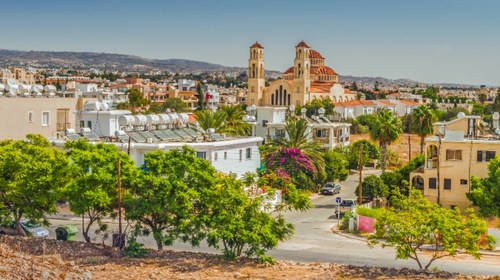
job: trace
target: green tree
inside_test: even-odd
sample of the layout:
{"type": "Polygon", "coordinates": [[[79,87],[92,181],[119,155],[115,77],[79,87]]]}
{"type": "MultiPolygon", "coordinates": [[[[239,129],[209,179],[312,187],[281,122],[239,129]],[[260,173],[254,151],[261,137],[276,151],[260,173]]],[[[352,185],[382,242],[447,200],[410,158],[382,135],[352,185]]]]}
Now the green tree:
{"type": "Polygon", "coordinates": [[[349,174],[348,165],[348,161],[342,153],[336,150],[330,150],[323,154],[325,165],[326,181],[345,181],[349,174]]]}
{"type": "Polygon", "coordinates": [[[138,109],[147,104],[147,100],[144,97],[143,93],[141,93],[138,89],[134,88],[130,88],[132,89],[127,90],[128,102],[129,105],[134,112],[138,109]]]}
{"type": "Polygon", "coordinates": [[[487,99],[487,95],[484,93],[479,93],[478,98],[479,103],[483,104],[485,103],[487,99]]]}
{"type": "Polygon", "coordinates": [[[129,189],[137,175],[137,170],[134,163],[127,154],[120,152],[116,146],[107,144],[99,144],[95,145],[83,140],[66,142],[65,148],[71,161],[72,176],[74,179],[65,187],[64,195],[69,203],[70,209],[73,213],[82,217],[82,232],[86,242],[91,242],[89,234],[90,229],[93,224],[97,223],[100,230],[106,230],[107,225],[102,222],[102,219],[109,216],[113,216],[117,204],[118,192],[117,186],[118,178],[118,156],[120,159],[120,177],[123,188],[129,189]],[[88,218],[86,225],[83,218],[88,218]]]}
{"type": "Polygon", "coordinates": [[[313,115],[319,115],[318,109],[323,108],[325,111],[325,115],[334,115],[334,108],[335,106],[332,100],[328,97],[324,98],[319,98],[321,99],[316,98],[305,104],[303,107],[299,106],[296,109],[296,114],[300,114],[302,108],[306,108],[307,109],[306,114],[306,116],[310,117],[313,115]]]}
{"type": "Polygon", "coordinates": [[[373,165],[375,160],[380,160],[380,152],[377,146],[371,142],[367,140],[363,139],[364,140],[359,140],[353,143],[347,148],[337,148],[344,154],[348,161],[348,169],[357,169],[359,166],[359,150],[361,145],[363,146],[362,155],[361,159],[363,166],[373,165]]]}
{"type": "Polygon", "coordinates": [[[68,172],[69,162],[67,158],[62,151],[52,147],[46,139],[39,135],[29,134],[25,140],[5,140],[0,142],[0,219],[5,220],[14,220],[19,234],[26,235],[22,229],[20,221],[24,218],[47,225],[48,221],[44,215],[56,212],[56,203],[61,197],[61,192],[64,186],[69,180],[68,172]]]}
{"type": "Polygon", "coordinates": [[[486,222],[475,216],[471,210],[463,217],[458,209],[451,210],[439,207],[437,204],[429,202],[419,191],[413,191],[410,198],[401,197],[395,201],[394,206],[391,210],[384,213],[377,221],[375,225],[376,231],[369,239],[370,246],[380,243],[384,246],[395,246],[397,259],[415,259],[420,269],[428,269],[435,260],[448,256],[452,256],[463,252],[479,259],[481,255],[479,251],[482,239],[486,236],[486,243],[491,248],[495,243],[494,237],[487,235],[487,229],[486,222]],[[421,252],[425,246],[432,246],[429,263],[425,264],[421,258],[421,252]]]}
{"type": "Polygon", "coordinates": [[[397,140],[402,132],[402,127],[401,120],[398,118],[391,112],[387,110],[383,110],[377,114],[372,124],[370,132],[371,139],[379,142],[380,147],[381,151],[381,166],[382,172],[385,172],[386,166],[388,145],[397,140]]]}
{"type": "Polygon", "coordinates": [[[488,168],[488,178],[482,178],[472,177],[471,182],[472,190],[467,195],[474,205],[479,207],[479,212],[482,216],[491,217],[500,217],[500,184],[497,182],[500,182],[500,157],[496,157],[489,161],[488,168]]]}
{"type": "Polygon", "coordinates": [[[226,133],[230,135],[241,136],[248,136],[250,133],[253,126],[242,118],[246,115],[246,113],[239,104],[238,106],[222,106],[218,109],[226,114],[226,118],[221,132],[226,133]]]}
{"type": "MultiPolygon", "coordinates": [[[[387,198],[389,194],[389,189],[388,187],[381,178],[375,175],[370,175],[363,179],[362,186],[362,195],[370,198],[371,199],[378,197],[379,198],[387,198]]],[[[355,195],[358,196],[358,188],[356,188],[355,191],[355,195]]]]}
{"type": "Polygon", "coordinates": [[[420,154],[423,154],[424,144],[425,137],[433,132],[433,124],[436,119],[432,111],[428,106],[422,105],[414,110],[411,115],[411,131],[416,134],[420,136],[420,154]]]}
{"type": "Polygon", "coordinates": [[[250,197],[245,193],[242,182],[236,179],[234,175],[219,175],[214,189],[205,195],[204,202],[206,207],[204,221],[206,221],[207,235],[207,241],[209,246],[219,249],[222,247],[223,257],[229,260],[233,260],[243,255],[250,257],[257,256],[261,260],[268,260],[264,254],[268,251],[276,247],[279,243],[292,237],[294,229],[292,224],[286,222],[284,218],[280,215],[274,216],[261,210],[263,201],[263,196],[250,197]]]}
{"type": "Polygon", "coordinates": [[[162,249],[164,245],[170,245],[177,239],[190,240],[193,245],[197,245],[202,237],[201,227],[200,225],[202,217],[197,215],[202,201],[208,198],[206,193],[214,188],[216,171],[209,161],[197,157],[194,150],[186,146],[182,150],[174,149],[167,152],[158,151],[145,154],[145,161],[138,184],[132,188],[131,194],[125,198],[126,215],[127,219],[138,223],[147,232],[151,233],[156,242],[158,250],[162,249]]]}
{"type": "Polygon", "coordinates": [[[167,98],[161,107],[163,112],[167,111],[166,110],[166,109],[170,109],[173,111],[180,113],[189,111],[188,105],[184,102],[183,102],[181,98],[167,98]]]}
{"type": "Polygon", "coordinates": [[[198,82],[197,85],[196,89],[198,100],[198,110],[204,110],[206,107],[205,99],[205,95],[204,94],[201,86],[201,82],[198,82]]]}

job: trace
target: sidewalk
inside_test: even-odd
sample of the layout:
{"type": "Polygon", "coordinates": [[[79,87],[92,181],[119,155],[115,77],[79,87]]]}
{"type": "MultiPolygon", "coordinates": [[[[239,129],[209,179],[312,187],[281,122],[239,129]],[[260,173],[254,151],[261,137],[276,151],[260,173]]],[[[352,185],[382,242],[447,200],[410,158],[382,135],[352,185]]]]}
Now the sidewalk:
{"type": "MultiPolygon", "coordinates": [[[[335,226],[331,228],[331,231],[335,234],[348,238],[361,241],[367,241],[367,238],[362,236],[357,235],[352,233],[344,232],[340,230],[335,226]]],[[[491,251],[487,250],[480,250],[480,253],[483,255],[500,257],[500,247],[496,247],[495,249],[491,251]]],[[[424,250],[433,250],[430,245],[428,246],[423,247],[424,250]]]]}

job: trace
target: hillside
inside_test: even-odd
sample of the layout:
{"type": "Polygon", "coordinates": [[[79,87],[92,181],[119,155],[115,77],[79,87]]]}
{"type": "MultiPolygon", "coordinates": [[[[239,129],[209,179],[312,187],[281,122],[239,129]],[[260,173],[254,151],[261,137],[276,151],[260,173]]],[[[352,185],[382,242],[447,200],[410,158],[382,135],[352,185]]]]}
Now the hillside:
{"type": "Polygon", "coordinates": [[[444,272],[428,272],[409,269],[399,269],[349,266],[330,263],[301,263],[280,261],[275,265],[267,266],[257,264],[254,260],[244,259],[233,262],[226,262],[217,255],[202,253],[195,253],[172,251],[165,250],[160,252],[150,250],[147,258],[120,258],[116,249],[95,244],[67,241],[46,240],[24,238],[0,237],[0,279],[103,279],[114,280],[137,279],[310,279],[460,279],[499,279],[494,277],[490,278],[482,276],[468,276],[444,272]]]}

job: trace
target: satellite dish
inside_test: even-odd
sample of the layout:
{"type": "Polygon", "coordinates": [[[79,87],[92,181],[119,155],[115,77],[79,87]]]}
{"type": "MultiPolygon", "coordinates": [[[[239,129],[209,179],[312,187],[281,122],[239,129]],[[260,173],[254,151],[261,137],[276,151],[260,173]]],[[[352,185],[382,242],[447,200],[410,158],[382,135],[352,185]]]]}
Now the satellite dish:
{"type": "Polygon", "coordinates": [[[496,134],[499,135],[500,135],[500,128],[497,128],[495,131],[496,134]]]}
{"type": "Polygon", "coordinates": [[[500,118],[500,114],[498,112],[494,112],[492,118],[494,120],[499,120],[500,118]]]}
{"type": "Polygon", "coordinates": [[[460,119],[465,117],[466,116],[464,112],[459,112],[457,115],[458,118],[460,119]]]}

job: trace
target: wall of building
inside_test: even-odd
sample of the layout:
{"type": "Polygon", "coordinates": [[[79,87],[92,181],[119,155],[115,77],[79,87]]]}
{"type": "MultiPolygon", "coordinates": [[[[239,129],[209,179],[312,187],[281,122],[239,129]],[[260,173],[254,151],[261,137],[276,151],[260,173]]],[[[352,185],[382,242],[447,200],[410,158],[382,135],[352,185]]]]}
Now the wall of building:
{"type": "Polygon", "coordinates": [[[32,133],[39,134],[50,139],[57,138],[58,131],[63,132],[65,127],[76,128],[76,116],[75,112],[77,107],[78,98],[5,98],[0,98],[0,139],[23,139],[27,134],[32,133]],[[44,124],[42,119],[44,112],[48,112],[48,122],[44,124]]]}

